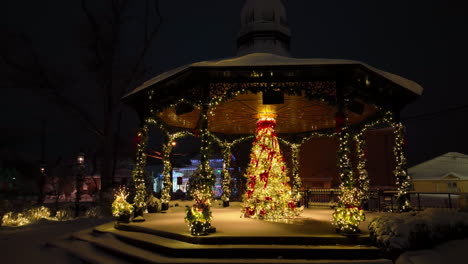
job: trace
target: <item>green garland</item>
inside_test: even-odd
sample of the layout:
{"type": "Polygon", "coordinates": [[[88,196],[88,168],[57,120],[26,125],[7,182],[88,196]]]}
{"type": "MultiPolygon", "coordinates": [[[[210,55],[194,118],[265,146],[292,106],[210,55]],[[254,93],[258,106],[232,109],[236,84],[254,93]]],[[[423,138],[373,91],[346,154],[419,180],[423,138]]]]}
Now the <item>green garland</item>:
{"type": "Polygon", "coordinates": [[[404,212],[411,210],[409,195],[412,187],[411,184],[411,179],[406,169],[406,158],[404,152],[404,128],[403,123],[399,122],[394,125],[394,132],[395,140],[394,144],[393,151],[396,161],[396,166],[394,172],[396,178],[397,192],[398,190],[397,199],[398,207],[399,211],[404,212]]]}
{"type": "Polygon", "coordinates": [[[299,158],[300,144],[291,144],[292,158],[292,177],[293,175],[292,193],[293,197],[297,203],[301,198],[300,191],[302,184],[301,177],[300,179],[299,172],[299,158]]]}
{"type": "Polygon", "coordinates": [[[200,138],[202,145],[200,149],[201,158],[200,159],[200,164],[196,172],[189,181],[190,191],[191,195],[195,199],[195,203],[190,210],[186,210],[186,221],[189,222],[189,226],[190,230],[193,235],[205,235],[211,224],[211,204],[212,190],[215,180],[213,171],[209,164],[209,149],[211,142],[209,138],[210,134],[207,128],[208,126],[208,112],[209,106],[205,104],[202,108],[200,120],[200,138]],[[193,213],[201,210],[201,214],[195,214],[193,213]]]}
{"type": "Polygon", "coordinates": [[[358,160],[357,169],[358,174],[357,181],[357,199],[362,202],[362,200],[368,200],[369,198],[370,181],[366,167],[367,160],[365,151],[366,147],[363,130],[354,135],[354,140],[356,143],[356,151],[358,160]]]}
{"type": "Polygon", "coordinates": [[[136,191],[134,199],[134,206],[138,209],[143,209],[146,205],[146,188],[144,174],[145,174],[146,156],[144,152],[145,151],[148,139],[148,128],[146,124],[139,130],[138,135],[139,141],[137,145],[136,165],[132,173],[132,177],[135,187],[136,191]]]}
{"type": "Polygon", "coordinates": [[[361,222],[365,220],[365,216],[360,205],[361,201],[358,195],[358,191],[355,185],[354,174],[350,158],[350,135],[347,127],[343,127],[339,135],[339,142],[338,159],[339,173],[341,180],[340,188],[341,194],[339,198],[338,206],[333,214],[332,222],[336,227],[337,231],[345,233],[355,233],[360,231],[358,227],[361,222]]]}
{"type": "Polygon", "coordinates": [[[173,147],[171,143],[177,139],[189,136],[193,136],[193,134],[187,131],[180,131],[182,132],[177,132],[173,134],[166,133],[167,141],[163,146],[163,164],[164,168],[163,169],[163,187],[161,195],[161,200],[163,203],[167,203],[172,199],[170,194],[173,184],[171,180],[172,163],[170,158],[172,153],[173,147]]]}
{"type": "Polygon", "coordinates": [[[224,160],[222,174],[222,185],[223,193],[221,197],[221,200],[227,202],[230,200],[231,192],[230,183],[231,185],[231,176],[229,172],[230,165],[232,152],[231,151],[231,145],[229,144],[225,144],[225,146],[223,150],[223,158],[224,160]]]}

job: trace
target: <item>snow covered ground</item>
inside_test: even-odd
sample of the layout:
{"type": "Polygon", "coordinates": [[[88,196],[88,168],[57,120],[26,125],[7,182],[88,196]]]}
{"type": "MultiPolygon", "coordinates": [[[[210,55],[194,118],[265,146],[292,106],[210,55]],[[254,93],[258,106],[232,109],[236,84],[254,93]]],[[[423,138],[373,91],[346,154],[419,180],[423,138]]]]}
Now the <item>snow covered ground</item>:
{"type": "Polygon", "coordinates": [[[463,240],[455,240],[446,242],[437,246],[432,249],[428,250],[408,251],[404,253],[396,260],[395,264],[439,264],[443,263],[452,264],[464,264],[468,262],[467,258],[468,242],[468,238],[463,240]]]}
{"type": "Polygon", "coordinates": [[[61,236],[65,236],[72,232],[78,231],[84,229],[108,222],[113,220],[113,218],[104,218],[100,219],[90,218],[79,218],[79,219],[68,221],[54,221],[42,220],[33,224],[25,226],[12,228],[6,227],[0,227],[0,249],[1,263],[19,264],[34,263],[40,264],[45,263],[77,263],[70,258],[63,252],[57,249],[46,246],[46,242],[53,240],[61,236]]]}
{"type": "MultiPolygon", "coordinates": [[[[75,220],[59,222],[43,220],[31,225],[16,228],[0,227],[0,252],[2,263],[16,263],[20,264],[25,263],[80,263],[75,260],[67,256],[63,251],[53,248],[47,247],[46,242],[65,236],[73,232],[92,227],[108,222],[113,221],[113,218],[103,218],[99,219],[91,218],[80,218],[75,220]]],[[[425,263],[429,264],[436,263],[466,263],[466,251],[468,248],[468,239],[464,240],[449,241],[436,247],[432,250],[413,251],[409,251],[400,256],[396,263],[401,264],[410,263],[414,264],[425,263]]],[[[332,209],[316,209],[314,210],[306,209],[304,216],[313,215],[317,220],[326,221],[330,221],[332,209]]],[[[362,225],[363,229],[373,217],[384,214],[385,213],[369,213],[367,222],[362,225]]],[[[170,211],[182,211],[186,202],[179,202],[178,208],[172,207],[170,211]]],[[[213,203],[214,207],[221,208],[220,203],[213,203]]]]}

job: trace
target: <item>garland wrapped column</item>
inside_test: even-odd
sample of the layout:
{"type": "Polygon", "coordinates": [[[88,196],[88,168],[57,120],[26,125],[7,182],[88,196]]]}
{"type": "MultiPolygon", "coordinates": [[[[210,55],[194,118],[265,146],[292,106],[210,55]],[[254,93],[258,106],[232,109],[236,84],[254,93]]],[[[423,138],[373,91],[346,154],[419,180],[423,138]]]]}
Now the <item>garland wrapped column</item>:
{"type": "Polygon", "coordinates": [[[199,236],[215,231],[215,228],[211,226],[212,215],[211,208],[212,189],[215,181],[214,173],[209,164],[209,148],[210,144],[208,126],[208,110],[209,106],[203,103],[200,115],[200,139],[202,144],[200,151],[201,156],[200,160],[200,164],[197,170],[189,181],[190,192],[196,203],[191,207],[187,207],[185,220],[189,223],[189,227],[192,235],[199,236]]]}
{"type": "Polygon", "coordinates": [[[300,144],[297,144],[293,143],[292,145],[291,143],[292,159],[292,167],[293,165],[292,172],[293,181],[292,188],[292,193],[293,197],[296,201],[297,202],[301,199],[300,190],[302,183],[301,179],[299,175],[299,158],[300,144]]]}
{"type": "Polygon", "coordinates": [[[403,212],[411,210],[410,200],[409,193],[411,190],[411,181],[410,177],[407,172],[406,167],[406,157],[404,151],[404,143],[405,145],[404,136],[404,125],[400,122],[394,123],[394,134],[395,140],[393,150],[396,166],[394,172],[396,178],[397,192],[397,202],[399,211],[403,212]]]}
{"type": "MultiPolygon", "coordinates": [[[[332,223],[336,226],[337,232],[348,233],[354,233],[359,232],[358,226],[360,222],[364,221],[365,217],[357,194],[358,190],[355,188],[354,175],[350,158],[350,135],[347,127],[341,127],[341,125],[336,127],[339,134],[338,165],[339,171],[339,175],[341,179],[340,190],[341,193],[339,199],[338,206],[333,214],[332,223]]],[[[340,118],[344,120],[344,116],[340,118]]]]}
{"type": "Polygon", "coordinates": [[[172,141],[170,136],[167,136],[167,141],[163,146],[163,161],[162,159],[163,164],[162,183],[163,187],[161,195],[162,209],[163,210],[167,210],[169,207],[169,202],[171,199],[171,195],[172,183],[171,179],[172,165],[170,158],[171,154],[173,148],[171,144],[172,141]]]}
{"type": "Polygon", "coordinates": [[[357,170],[358,174],[357,181],[357,190],[356,188],[357,195],[357,199],[362,202],[364,200],[369,200],[369,191],[370,183],[367,170],[366,169],[366,164],[367,160],[366,153],[366,143],[364,138],[363,131],[361,131],[354,135],[354,140],[356,143],[356,152],[358,160],[357,163],[357,170]]]}
{"type": "Polygon", "coordinates": [[[138,132],[137,137],[138,141],[137,146],[136,163],[135,167],[132,173],[132,178],[134,183],[135,189],[134,203],[135,211],[135,216],[142,216],[143,209],[146,207],[146,195],[145,174],[144,176],[145,170],[146,160],[146,156],[144,152],[146,149],[148,137],[148,128],[145,124],[138,132]]]}
{"type": "Polygon", "coordinates": [[[229,172],[230,165],[232,152],[231,149],[231,144],[226,142],[226,143],[222,144],[225,146],[223,150],[223,162],[222,181],[222,185],[223,193],[221,197],[221,199],[223,202],[223,206],[225,207],[229,206],[229,204],[231,192],[230,186],[231,182],[231,176],[229,172]]]}

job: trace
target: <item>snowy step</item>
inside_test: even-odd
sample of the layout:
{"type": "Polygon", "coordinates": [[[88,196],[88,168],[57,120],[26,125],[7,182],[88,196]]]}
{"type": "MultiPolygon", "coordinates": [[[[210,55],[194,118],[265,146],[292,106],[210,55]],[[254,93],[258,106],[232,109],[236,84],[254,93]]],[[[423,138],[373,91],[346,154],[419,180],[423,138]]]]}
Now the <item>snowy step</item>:
{"type": "Polygon", "coordinates": [[[71,256],[85,263],[92,264],[101,264],[105,263],[122,264],[127,264],[131,263],[117,257],[107,254],[100,249],[94,246],[86,241],[77,240],[72,238],[67,239],[61,239],[49,242],[47,242],[47,246],[52,247],[63,250],[71,256]]]}
{"type": "MultiPolygon", "coordinates": [[[[302,259],[298,258],[294,259],[288,259],[279,257],[271,258],[263,258],[259,257],[249,258],[214,258],[210,256],[195,258],[189,254],[176,257],[169,257],[147,250],[146,250],[134,245],[128,244],[117,239],[112,234],[102,234],[98,236],[84,233],[74,234],[73,237],[79,239],[84,243],[84,239],[98,248],[103,250],[107,254],[113,255],[114,258],[118,257],[130,263],[235,263],[237,264],[242,263],[246,264],[251,263],[321,263],[359,263],[392,264],[390,260],[383,259],[367,260],[348,260],[326,259],[302,259]]],[[[93,260],[92,264],[105,263],[126,263],[124,262],[109,262],[107,259],[102,262],[95,262],[95,258],[88,256],[88,258],[93,260]]],[[[99,251],[97,254],[101,254],[99,251]]]]}
{"type": "Polygon", "coordinates": [[[217,233],[207,236],[193,236],[188,233],[169,232],[161,230],[131,223],[129,224],[119,224],[114,227],[108,224],[96,227],[95,232],[107,232],[115,229],[137,233],[146,233],[194,244],[248,244],[264,244],[269,245],[273,244],[290,245],[343,245],[347,244],[360,245],[370,245],[371,241],[368,235],[360,235],[351,239],[337,234],[325,235],[281,236],[261,236],[257,235],[247,236],[218,235],[217,233]]]}
{"type": "MultiPolygon", "coordinates": [[[[121,241],[134,246],[171,257],[190,256],[196,258],[264,258],[303,259],[376,259],[382,257],[381,251],[373,246],[363,245],[306,245],[261,244],[194,244],[182,241],[140,232],[130,232],[115,229],[109,226],[104,227],[102,226],[95,228],[95,233],[100,234],[101,236],[111,234],[121,241]]],[[[80,239],[87,239],[81,237],[77,236],[80,239]]],[[[94,235],[93,239],[97,238],[94,235]]]]}

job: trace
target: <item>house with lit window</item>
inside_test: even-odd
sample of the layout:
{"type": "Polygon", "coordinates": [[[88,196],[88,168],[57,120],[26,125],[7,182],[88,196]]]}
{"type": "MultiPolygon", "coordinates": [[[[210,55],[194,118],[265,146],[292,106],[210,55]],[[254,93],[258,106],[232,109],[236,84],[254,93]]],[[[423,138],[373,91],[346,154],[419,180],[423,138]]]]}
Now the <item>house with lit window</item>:
{"type": "Polygon", "coordinates": [[[468,155],[455,152],[450,152],[419,164],[408,169],[408,173],[412,177],[415,191],[420,192],[439,192],[443,193],[450,192],[468,192],[468,155]]]}
{"type": "MultiPolygon", "coordinates": [[[[191,176],[195,173],[198,168],[200,164],[200,155],[198,155],[191,159],[190,160],[191,164],[184,167],[174,167],[172,171],[172,191],[175,192],[179,190],[185,193],[188,189],[188,183],[191,176]]],[[[215,182],[213,190],[213,196],[218,199],[222,194],[222,171],[224,164],[224,160],[221,158],[213,158],[209,160],[210,166],[213,170],[215,177],[215,182]]],[[[231,190],[234,196],[238,196],[238,186],[240,181],[238,172],[239,168],[229,168],[230,173],[232,182],[231,190]]],[[[162,173],[160,172],[156,175],[154,175],[154,183],[153,188],[154,192],[160,192],[163,186],[162,181],[162,173]]]]}

